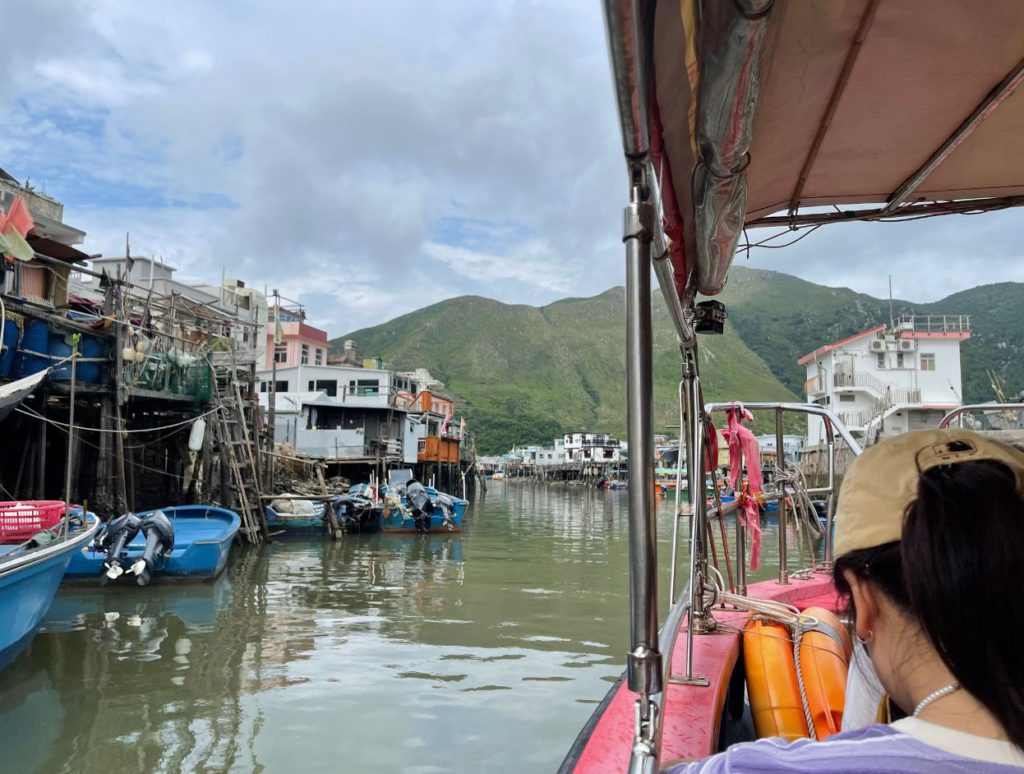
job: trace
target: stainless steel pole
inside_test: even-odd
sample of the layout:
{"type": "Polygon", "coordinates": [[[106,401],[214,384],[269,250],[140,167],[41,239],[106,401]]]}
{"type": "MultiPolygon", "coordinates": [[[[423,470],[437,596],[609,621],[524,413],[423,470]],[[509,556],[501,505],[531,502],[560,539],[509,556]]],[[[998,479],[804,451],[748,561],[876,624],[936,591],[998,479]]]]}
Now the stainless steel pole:
{"type": "Polygon", "coordinates": [[[827,499],[825,533],[824,539],[825,543],[824,562],[826,569],[831,570],[834,558],[833,533],[833,522],[836,499],[835,484],[835,444],[834,431],[831,421],[827,418],[823,418],[826,430],[828,459],[827,464],[827,481],[829,492],[827,499]]]}
{"type": "Polygon", "coordinates": [[[775,413],[776,447],[776,466],[779,473],[777,484],[780,488],[780,496],[778,502],[779,524],[779,571],[778,584],[789,584],[787,564],[787,512],[784,481],[785,463],[783,427],[783,414],[782,409],[778,408],[775,413]]]}
{"type": "Polygon", "coordinates": [[[653,225],[653,210],[641,197],[640,188],[634,187],[629,205],[624,210],[624,240],[626,247],[626,315],[627,329],[626,352],[628,441],[630,453],[629,476],[630,636],[630,651],[627,668],[629,689],[641,695],[639,706],[642,720],[646,721],[650,705],[645,698],[661,692],[661,655],[658,651],[656,525],[653,498],[654,481],[653,458],[654,444],[653,417],[651,285],[651,244],[653,225]]]}

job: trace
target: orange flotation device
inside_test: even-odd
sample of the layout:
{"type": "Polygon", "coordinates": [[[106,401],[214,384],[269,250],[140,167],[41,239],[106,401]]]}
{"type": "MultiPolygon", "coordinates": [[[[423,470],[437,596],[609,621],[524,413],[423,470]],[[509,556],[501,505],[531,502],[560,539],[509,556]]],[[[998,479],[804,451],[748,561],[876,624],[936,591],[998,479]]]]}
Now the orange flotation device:
{"type": "Polygon", "coordinates": [[[833,613],[822,608],[810,608],[804,612],[818,621],[815,626],[793,633],[787,626],[755,617],[744,627],[743,646],[749,699],[758,738],[778,736],[790,740],[812,736],[823,739],[840,731],[845,701],[846,676],[852,645],[849,635],[833,613]],[[814,728],[808,729],[808,712],[814,728]]]}

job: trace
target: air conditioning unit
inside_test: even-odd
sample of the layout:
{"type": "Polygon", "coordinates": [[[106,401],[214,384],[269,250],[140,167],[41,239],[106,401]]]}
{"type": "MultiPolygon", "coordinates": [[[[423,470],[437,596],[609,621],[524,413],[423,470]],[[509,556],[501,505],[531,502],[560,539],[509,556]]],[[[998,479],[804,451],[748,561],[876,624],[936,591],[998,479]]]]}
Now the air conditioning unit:
{"type": "Polygon", "coordinates": [[[913,351],[916,347],[916,341],[912,339],[899,339],[899,351],[913,351]]]}
{"type": "Polygon", "coordinates": [[[881,339],[875,339],[870,342],[870,351],[875,352],[885,352],[885,341],[881,339]]]}

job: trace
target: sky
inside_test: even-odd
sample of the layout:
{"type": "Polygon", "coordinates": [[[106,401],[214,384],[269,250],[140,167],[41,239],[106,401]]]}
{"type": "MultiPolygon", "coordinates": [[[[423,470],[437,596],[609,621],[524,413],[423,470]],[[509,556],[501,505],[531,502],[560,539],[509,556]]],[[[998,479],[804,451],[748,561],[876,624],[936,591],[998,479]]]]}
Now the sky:
{"type": "MultiPolygon", "coordinates": [[[[589,296],[624,282],[620,218],[627,188],[599,3],[588,0],[438,0],[434,2],[250,1],[0,0],[0,29],[5,30],[5,77],[0,78],[0,167],[65,203],[65,221],[87,232],[85,252],[123,256],[126,232],[134,255],[153,255],[178,268],[177,279],[216,283],[223,273],[305,304],[311,321],[337,336],[457,295],[477,294],[512,303],[543,304],[567,296],[589,296]]],[[[818,283],[884,296],[892,273],[895,296],[925,303],[981,283],[1024,280],[1023,214],[1010,211],[899,224],[847,224],[819,230],[786,250],[756,250],[739,264],[784,271],[818,283]]]]}

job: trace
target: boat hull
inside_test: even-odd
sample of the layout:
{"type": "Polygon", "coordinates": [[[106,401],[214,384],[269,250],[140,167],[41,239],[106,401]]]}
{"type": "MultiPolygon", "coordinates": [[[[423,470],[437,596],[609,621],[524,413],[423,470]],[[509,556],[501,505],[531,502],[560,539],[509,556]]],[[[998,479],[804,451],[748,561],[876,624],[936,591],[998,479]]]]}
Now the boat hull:
{"type": "Polygon", "coordinates": [[[265,516],[268,528],[272,532],[282,532],[286,535],[305,536],[318,535],[325,531],[324,515],[325,509],[322,503],[316,503],[316,508],[312,514],[296,514],[280,513],[269,505],[265,506],[265,516]]]}
{"type": "MultiPolygon", "coordinates": [[[[209,506],[182,506],[174,508],[159,509],[169,518],[175,529],[174,549],[152,570],[153,581],[161,579],[202,581],[214,578],[223,571],[234,539],[240,526],[238,514],[228,510],[209,506]]],[[[100,579],[106,554],[90,544],[73,553],[64,576],[68,580],[100,579]]],[[[127,564],[142,556],[145,545],[145,537],[140,533],[127,546],[123,555],[127,564]]],[[[136,514],[143,519],[154,511],[136,514]]]]}
{"type": "Polygon", "coordinates": [[[65,540],[35,550],[22,556],[14,557],[13,546],[7,555],[0,556],[0,670],[10,663],[31,641],[51,604],[71,558],[84,544],[88,544],[99,529],[98,519],[93,518],[81,531],[65,540]]]}

